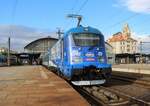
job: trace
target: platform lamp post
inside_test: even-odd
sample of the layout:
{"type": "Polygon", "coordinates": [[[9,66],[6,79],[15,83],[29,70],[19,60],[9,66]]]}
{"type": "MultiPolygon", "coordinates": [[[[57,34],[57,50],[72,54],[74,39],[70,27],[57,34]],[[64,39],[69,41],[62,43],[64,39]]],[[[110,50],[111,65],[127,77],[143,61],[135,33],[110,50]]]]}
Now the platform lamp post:
{"type": "Polygon", "coordinates": [[[10,37],[8,37],[8,46],[7,59],[7,65],[10,66],[10,37]]]}
{"type": "Polygon", "coordinates": [[[140,71],[142,68],[142,41],[140,41],[140,60],[139,65],[140,63],[139,73],[141,77],[143,77],[140,71]]]}
{"type": "Polygon", "coordinates": [[[142,64],[143,63],[142,58],[142,41],[140,41],[140,64],[142,64]]]}

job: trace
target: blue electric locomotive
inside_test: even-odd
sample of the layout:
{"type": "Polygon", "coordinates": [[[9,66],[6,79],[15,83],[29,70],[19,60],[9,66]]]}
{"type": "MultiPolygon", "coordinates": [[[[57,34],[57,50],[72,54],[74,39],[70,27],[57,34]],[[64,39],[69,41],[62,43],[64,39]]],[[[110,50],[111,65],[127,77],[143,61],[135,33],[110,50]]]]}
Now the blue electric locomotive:
{"type": "MultiPolygon", "coordinates": [[[[107,82],[110,79],[111,75],[111,64],[107,64],[107,59],[106,55],[104,37],[100,31],[94,28],[90,27],[84,27],[80,25],[80,22],[82,17],[77,15],[73,15],[78,19],[78,23],[77,27],[71,29],[65,33],[63,37],[59,39],[59,40],[48,52],[44,57],[43,64],[44,64],[49,67],[55,67],[56,70],[57,68],[57,73],[73,83],[75,85],[90,85],[103,84],[107,82]]],[[[68,17],[72,17],[72,14],[71,16],[68,17]]]]}
{"type": "Polygon", "coordinates": [[[69,80],[75,85],[89,85],[102,84],[104,83],[110,78],[111,74],[111,65],[109,64],[107,64],[107,59],[105,50],[105,46],[104,37],[100,31],[94,28],[90,27],[84,27],[80,25],[80,26],[71,29],[67,32],[64,35],[49,51],[49,60],[48,62],[49,66],[53,66],[57,68],[58,73],[65,78],[69,80]]]}

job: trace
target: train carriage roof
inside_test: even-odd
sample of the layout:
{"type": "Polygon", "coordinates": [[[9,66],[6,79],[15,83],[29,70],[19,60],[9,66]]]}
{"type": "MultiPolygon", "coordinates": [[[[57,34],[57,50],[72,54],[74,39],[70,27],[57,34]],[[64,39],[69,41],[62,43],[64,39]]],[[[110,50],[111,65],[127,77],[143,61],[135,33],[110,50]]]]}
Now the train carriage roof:
{"type": "Polygon", "coordinates": [[[88,26],[88,27],[79,26],[79,27],[72,28],[68,31],[66,32],[64,36],[68,36],[69,33],[93,33],[102,35],[102,34],[98,29],[94,28],[88,26]]]}

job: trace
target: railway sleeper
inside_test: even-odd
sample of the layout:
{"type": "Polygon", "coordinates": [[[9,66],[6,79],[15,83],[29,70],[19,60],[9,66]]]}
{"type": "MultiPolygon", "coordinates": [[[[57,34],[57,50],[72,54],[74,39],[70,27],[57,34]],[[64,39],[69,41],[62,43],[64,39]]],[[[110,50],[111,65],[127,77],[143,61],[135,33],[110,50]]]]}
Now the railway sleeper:
{"type": "Polygon", "coordinates": [[[83,87],[83,89],[84,89],[89,93],[95,97],[102,101],[106,104],[115,104],[123,101],[123,98],[119,97],[118,95],[111,92],[107,90],[100,88],[96,86],[92,86],[94,87],[83,87]]]}

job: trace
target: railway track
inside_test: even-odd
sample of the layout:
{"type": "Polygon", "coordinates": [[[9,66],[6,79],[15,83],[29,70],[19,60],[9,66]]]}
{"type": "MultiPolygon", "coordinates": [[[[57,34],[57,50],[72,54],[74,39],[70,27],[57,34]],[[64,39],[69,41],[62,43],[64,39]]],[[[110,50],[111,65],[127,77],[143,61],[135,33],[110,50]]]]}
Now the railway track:
{"type": "Polygon", "coordinates": [[[86,87],[75,87],[76,90],[81,94],[82,94],[82,96],[86,98],[92,106],[149,106],[150,104],[150,103],[143,100],[137,98],[133,96],[127,94],[123,94],[125,93],[106,87],[102,86],[88,86],[86,87]]]}
{"type": "Polygon", "coordinates": [[[128,76],[115,75],[113,73],[112,78],[113,79],[120,80],[129,82],[133,82],[137,84],[142,85],[148,87],[150,87],[150,81],[137,79],[136,78],[126,77],[128,76]]]}
{"type": "Polygon", "coordinates": [[[91,101],[88,103],[91,103],[92,106],[150,106],[150,86],[148,81],[143,80],[139,80],[132,78],[125,77],[119,76],[114,76],[113,74],[112,79],[108,85],[106,86],[92,86],[76,87],[77,91],[83,95],[87,100],[87,101],[91,101]]]}
{"type": "Polygon", "coordinates": [[[149,85],[142,82],[135,82],[135,79],[131,79],[126,77],[115,76],[115,77],[113,76],[111,81],[110,82],[107,86],[84,86],[80,87],[78,86],[74,86],[71,84],[86,100],[92,105],[90,106],[150,106],[150,89],[148,88],[149,85]],[[148,87],[144,87],[145,86],[146,86],[148,87]]]}
{"type": "Polygon", "coordinates": [[[92,86],[90,87],[76,87],[75,89],[85,97],[89,103],[93,106],[126,106],[126,105],[128,102],[127,98],[122,96],[123,95],[117,94],[109,90],[104,88],[105,87],[99,86],[92,86]]]}

